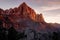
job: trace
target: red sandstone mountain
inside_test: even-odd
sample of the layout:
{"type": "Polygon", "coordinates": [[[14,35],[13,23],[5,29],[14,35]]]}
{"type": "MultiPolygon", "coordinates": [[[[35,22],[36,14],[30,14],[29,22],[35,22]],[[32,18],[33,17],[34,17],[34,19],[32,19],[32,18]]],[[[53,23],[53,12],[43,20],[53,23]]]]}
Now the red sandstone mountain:
{"type": "Polygon", "coordinates": [[[43,14],[36,14],[36,12],[31,8],[24,2],[25,3],[23,3],[18,7],[12,8],[14,9],[11,8],[6,10],[0,9],[0,20],[1,24],[0,25],[6,28],[14,27],[14,28],[18,30],[28,28],[37,29],[38,30],[42,28],[44,29],[45,25],[46,27],[44,19],[42,15],[43,14]]]}

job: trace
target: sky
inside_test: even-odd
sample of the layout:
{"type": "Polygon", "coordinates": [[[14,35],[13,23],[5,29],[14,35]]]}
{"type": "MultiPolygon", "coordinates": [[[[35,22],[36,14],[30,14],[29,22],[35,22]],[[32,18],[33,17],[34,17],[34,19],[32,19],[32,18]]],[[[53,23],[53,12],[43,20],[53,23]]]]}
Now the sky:
{"type": "Polygon", "coordinates": [[[51,23],[60,23],[60,0],[0,0],[0,8],[4,9],[15,8],[13,7],[18,7],[21,3],[26,2],[27,6],[28,5],[33,9],[34,9],[37,14],[38,14],[42,13],[46,22],[51,23]]]}

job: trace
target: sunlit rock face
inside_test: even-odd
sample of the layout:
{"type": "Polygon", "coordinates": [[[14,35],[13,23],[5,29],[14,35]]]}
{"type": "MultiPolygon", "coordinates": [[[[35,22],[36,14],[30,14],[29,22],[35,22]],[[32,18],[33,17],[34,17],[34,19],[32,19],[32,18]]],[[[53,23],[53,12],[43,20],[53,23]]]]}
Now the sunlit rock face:
{"type": "Polygon", "coordinates": [[[36,14],[34,10],[29,7],[26,3],[22,3],[18,8],[19,12],[20,15],[26,17],[26,18],[29,17],[31,19],[35,20],[35,16],[36,14]]]}
{"type": "Polygon", "coordinates": [[[13,27],[17,30],[25,30],[26,28],[30,28],[36,30],[45,29],[46,25],[46,22],[45,22],[42,14],[35,14],[37,13],[24,2],[22,4],[17,7],[13,8],[14,9],[11,8],[6,10],[0,9],[0,20],[1,22],[3,27],[8,28],[13,27]]]}
{"type": "Polygon", "coordinates": [[[44,23],[45,22],[42,14],[37,14],[36,17],[36,21],[42,23],[44,23]]]}

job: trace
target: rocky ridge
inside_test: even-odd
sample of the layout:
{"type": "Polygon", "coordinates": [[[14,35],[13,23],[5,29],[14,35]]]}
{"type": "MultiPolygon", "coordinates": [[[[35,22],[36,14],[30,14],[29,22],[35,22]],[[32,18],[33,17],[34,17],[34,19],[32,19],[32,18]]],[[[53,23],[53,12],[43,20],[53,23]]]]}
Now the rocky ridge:
{"type": "Polygon", "coordinates": [[[17,30],[23,30],[27,28],[30,28],[36,30],[45,29],[47,25],[46,22],[45,22],[42,14],[35,14],[37,13],[24,2],[22,4],[17,7],[16,7],[12,9],[12,8],[4,10],[0,8],[0,22],[1,24],[0,25],[4,27],[4,28],[8,28],[13,27],[17,30]]]}

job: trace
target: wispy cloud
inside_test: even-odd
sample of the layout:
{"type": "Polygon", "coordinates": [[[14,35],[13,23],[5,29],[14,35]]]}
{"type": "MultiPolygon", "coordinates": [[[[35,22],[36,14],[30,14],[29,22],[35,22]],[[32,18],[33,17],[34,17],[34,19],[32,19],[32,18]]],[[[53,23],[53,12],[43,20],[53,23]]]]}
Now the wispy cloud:
{"type": "Polygon", "coordinates": [[[53,7],[55,6],[51,7],[45,6],[46,7],[41,7],[39,8],[43,10],[41,11],[49,11],[53,10],[60,9],[60,7],[53,7]]]}
{"type": "Polygon", "coordinates": [[[59,5],[60,7],[60,1],[50,1],[46,3],[49,5],[54,6],[55,6],[59,5]]]}

